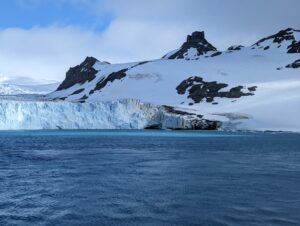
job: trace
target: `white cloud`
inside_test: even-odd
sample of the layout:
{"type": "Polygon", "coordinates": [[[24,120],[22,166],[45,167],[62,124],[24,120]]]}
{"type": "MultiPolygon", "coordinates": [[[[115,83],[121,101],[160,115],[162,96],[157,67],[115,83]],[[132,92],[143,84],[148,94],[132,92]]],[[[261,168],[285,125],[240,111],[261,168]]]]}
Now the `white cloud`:
{"type": "Polygon", "coordinates": [[[7,29],[0,31],[0,72],[7,76],[22,76],[38,78],[62,80],[68,68],[79,63],[87,56],[94,56],[100,60],[114,62],[121,62],[134,61],[158,58],[178,43],[172,41],[172,36],[180,34],[179,30],[175,28],[168,30],[154,24],[144,24],[134,21],[121,21],[115,20],[105,33],[100,34],[84,30],[74,27],[62,27],[54,26],[46,28],[33,28],[28,30],[16,28],[11,29],[7,29]],[[160,35],[152,34],[155,29],[160,35]]]}
{"type": "MultiPolygon", "coordinates": [[[[284,1],[274,0],[255,0],[251,1],[245,0],[229,0],[225,1],[211,0],[148,0],[143,1],[133,0],[83,0],[58,0],[56,4],[69,1],[78,4],[98,19],[100,13],[106,12],[113,15],[113,19],[106,30],[100,33],[73,26],[54,25],[49,27],[35,27],[28,29],[15,28],[0,30],[0,72],[7,76],[27,76],[37,78],[62,80],[68,68],[81,62],[85,56],[94,56],[100,60],[115,62],[122,62],[144,60],[158,58],[169,51],[179,47],[185,39],[187,34],[195,30],[205,30],[207,38],[212,44],[221,49],[233,44],[241,44],[248,45],[253,43],[262,37],[273,33],[282,28],[297,26],[300,19],[300,15],[297,11],[300,5],[298,0],[288,0],[284,1]]],[[[37,0],[20,0],[20,2],[35,2],[37,0]]]]}
{"type": "Polygon", "coordinates": [[[87,54],[95,54],[95,49],[93,52],[92,43],[97,42],[97,39],[94,34],[71,27],[66,27],[62,28],[58,27],[51,27],[47,28],[33,28],[28,30],[13,28],[15,29],[5,29],[0,32],[0,69],[3,74],[7,76],[25,76],[37,78],[54,79],[62,79],[67,68],[75,63],[80,62],[82,57],[87,54]]]}

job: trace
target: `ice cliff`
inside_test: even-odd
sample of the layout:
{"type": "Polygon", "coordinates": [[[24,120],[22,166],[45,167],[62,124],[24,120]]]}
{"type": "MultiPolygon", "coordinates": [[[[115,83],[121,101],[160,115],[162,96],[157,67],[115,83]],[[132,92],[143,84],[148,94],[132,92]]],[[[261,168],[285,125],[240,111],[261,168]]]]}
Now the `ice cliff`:
{"type": "Polygon", "coordinates": [[[166,110],[166,107],[160,107],[147,103],[143,103],[137,100],[129,99],[124,100],[88,103],[75,103],[60,101],[26,101],[4,100],[0,100],[0,130],[28,130],[51,129],[142,129],[146,128],[151,129],[194,129],[200,126],[207,129],[215,129],[220,125],[213,122],[200,119],[199,116],[182,112],[170,112],[170,109],[166,110]]]}

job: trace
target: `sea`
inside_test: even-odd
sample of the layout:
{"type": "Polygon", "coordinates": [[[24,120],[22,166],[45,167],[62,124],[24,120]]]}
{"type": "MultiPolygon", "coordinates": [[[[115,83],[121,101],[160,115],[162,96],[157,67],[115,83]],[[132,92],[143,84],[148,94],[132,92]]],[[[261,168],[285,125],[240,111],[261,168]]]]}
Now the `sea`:
{"type": "Polygon", "coordinates": [[[60,130],[46,131],[0,131],[0,225],[31,225],[35,226],[42,225],[109,225],[146,225],[163,226],[184,225],[258,225],[271,226],[300,225],[300,134],[292,133],[250,132],[223,132],[132,130],[60,130]]]}

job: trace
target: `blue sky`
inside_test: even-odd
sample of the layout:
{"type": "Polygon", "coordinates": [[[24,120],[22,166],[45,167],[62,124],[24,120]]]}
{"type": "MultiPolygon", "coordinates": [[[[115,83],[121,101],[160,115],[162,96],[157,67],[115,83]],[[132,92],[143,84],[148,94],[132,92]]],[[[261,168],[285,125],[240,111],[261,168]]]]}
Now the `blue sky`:
{"type": "Polygon", "coordinates": [[[93,56],[101,60],[113,63],[148,60],[159,58],[168,52],[177,48],[183,43],[187,35],[196,30],[204,30],[209,41],[219,49],[225,49],[229,46],[234,44],[251,45],[259,39],[288,27],[300,28],[300,0],[161,0],[0,0],[0,76],[6,76],[11,77],[22,76],[55,80],[62,80],[69,67],[79,64],[87,56],[93,56]]]}
{"type": "Polygon", "coordinates": [[[13,27],[17,27],[27,29],[31,28],[35,26],[42,27],[50,26],[54,24],[62,26],[72,25],[82,27],[86,29],[91,29],[95,31],[100,32],[106,29],[112,20],[112,14],[104,11],[96,15],[95,12],[91,9],[90,4],[94,3],[91,0],[81,1],[50,0],[1,0],[0,15],[0,28],[3,29],[13,27]]]}

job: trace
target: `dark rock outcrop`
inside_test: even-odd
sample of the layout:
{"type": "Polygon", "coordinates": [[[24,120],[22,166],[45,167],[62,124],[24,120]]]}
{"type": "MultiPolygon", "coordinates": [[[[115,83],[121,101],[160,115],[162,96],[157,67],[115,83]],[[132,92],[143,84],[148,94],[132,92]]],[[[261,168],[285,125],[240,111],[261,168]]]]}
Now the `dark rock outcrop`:
{"type": "Polygon", "coordinates": [[[245,47],[241,45],[233,45],[235,46],[231,46],[227,49],[230,51],[237,51],[242,49],[243,48],[245,47]]]}
{"type": "Polygon", "coordinates": [[[218,130],[222,125],[223,124],[219,121],[215,121],[204,119],[200,119],[202,120],[195,120],[192,122],[192,126],[193,125],[191,129],[194,130],[218,130]]]}
{"type": "Polygon", "coordinates": [[[248,89],[251,93],[252,92],[256,91],[257,87],[258,86],[251,86],[253,87],[248,87],[248,89]]]}
{"type": "Polygon", "coordinates": [[[260,46],[260,44],[268,40],[273,39],[273,43],[277,43],[280,44],[284,41],[295,40],[295,38],[293,34],[296,31],[296,32],[300,32],[300,30],[297,30],[291,28],[287,28],[289,29],[282,30],[275,34],[262,39],[255,43],[254,45],[259,46],[260,46]]]}
{"type": "Polygon", "coordinates": [[[219,91],[223,88],[228,87],[228,84],[223,83],[219,83],[215,81],[209,82],[203,81],[203,78],[199,77],[195,76],[197,77],[191,77],[181,82],[176,88],[177,92],[182,95],[186,93],[187,92],[189,93],[188,98],[191,98],[195,103],[199,103],[205,99],[206,101],[210,103],[214,102],[214,98],[216,97],[227,98],[239,98],[243,96],[247,96],[254,95],[253,91],[254,87],[250,87],[251,90],[247,89],[251,92],[245,93],[241,90],[245,87],[239,86],[231,88],[229,91],[219,91]]]}
{"type": "Polygon", "coordinates": [[[178,130],[218,130],[222,125],[223,124],[219,121],[215,121],[204,119],[194,119],[189,123],[191,124],[190,127],[185,128],[185,127],[171,128],[169,129],[178,130]]]}
{"type": "Polygon", "coordinates": [[[98,82],[93,90],[91,90],[89,94],[93,94],[95,91],[103,89],[108,83],[108,82],[112,82],[116,80],[120,80],[126,77],[126,72],[131,69],[147,63],[151,61],[142,61],[128,68],[125,68],[120,70],[116,72],[114,72],[110,74],[105,78],[104,78],[98,82]]]}
{"type": "Polygon", "coordinates": [[[145,127],[144,129],[149,130],[159,130],[163,129],[176,130],[218,130],[222,125],[223,124],[219,121],[215,121],[204,119],[194,119],[189,122],[189,126],[185,127],[175,127],[165,128],[164,129],[163,124],[159,123],[160,124],[151,124],[145,127]]]}
{"type": "Polygon", "coordinates": [[[131,69],[139,66],[150,62],[151,61],[144,61],[140,62],[135,65],[131,67],[131,69]]]}
{"type": "Polygon", "coordinates": [[[160,107],[160,111],[158,112],[159,116],[156,119],[154,123],[150,123],[143,129],[160,129],[183,130],[215,130],[219,129],[222,125],[223,124],[219,121],[215,121],[204,119],[202,115],[195,114],[190,112],[184,111],[184,109],[177,109],[174,107],[164,105],[160,107]],[[170,118],[172,123],[168,123],[170,118]]]}
{"type": "Polygon", "coordinates": [[[194,32],[190,35],[187,36],[187,40],[183,44],[177,52],[176,52],[167,58],[170,59],[181,59],[185,58],[185,54],[187,53],[190,48],[195,48],[197,51],[197,55],[199,56],[205,54],[209,51],[217,51],[217,49],[205,39],[205,35],[204,32],[197,31],[195,32],[194,32]]]}
{"type": "Polygon", "coordinates": [[[87,97],[89,96],[85,95],[83,96],[79,99],[79,103],[85,103],[85,100],[89,98],[87,97]]]}
{"type": "Polygon", "coordinates": [[[300,53],[300,41],[296,42],[298,41],[293,41],[291,45],[288,46],[288,53],[300,53]]]}
{"type": "Polygon", "coordinates": [[[77,90],[72,93],[71,95],[75,95],[80,93],[84,91],[83,87],[82,89],[77,90]]]}
{"type": "MultiPolygon", "coordinates": [[[[296,30],[291,28],[287,28],[289,29],[282,30],[275,34],[262,39],[255,43],[253,46],[259,46],[263,43],[268,40],[272,40],[273,43],[276,43],[280,45],[283,41],[292,41],[292,44],[287,47],[287,53],[300,53],[300,41],[295,39],[294,32],[300,32],[300,30],[296,30]]],[[[269,46],[264,47],[264,51],[265,50],[269,49],[269,46]]]]}
{"type": "Polygon", "coordinates": [[[222,53],[223,52],[218,52],[220,51],[214,53],[210,56],[213,57],[215,57],[221,55],[222,53]]]}
{"type": "Polygon", "coordinates": [[[70,68],[66,74],[66,78],[65,79],[60,85],[57,89],[57,91],[63,90],[71,87],[76,84],[82,84],[86,82],[86,81],[90,81],[94,79],[95,78],[98,71],[93,68],[94,64],[98,61],[96,58],[92,57],[87,57],[81,64],[74,67],[70,68]]]}
{"type": "Polygon", "coordinates": [[[97,83],[95,88],[89,92],[91,93],[89,94],[93,94],[96,90],[100,90],[105,87],[108,83],[109,82],[113,82],[115,80],[120,80],[125,77],[126,77],[126,72],[130,69],[126,68],[119,71],[115,72],[114,72],[110,74],[105,78],[101,80],[97,83]]]}
{"type": "Polygon", "coordinates": [[[292,63],[287,65],[286,68],[292,68],[297,69],[295,68],[300,68],[300,59],[298,60],[297,60],[292,63]]]}
{"type": "Polygon", "coordinates": [[[164,110],[165,112],[166,110],[166,112],[178,115],[183,115],[181,116],[187,115],[192,116],[196,116],[200,118],[204,117],[202,115],[198,115],[193,113],[188,112],[176,109],[175,108],[171,106],[164,105],[162,106],[164,110]]]}

